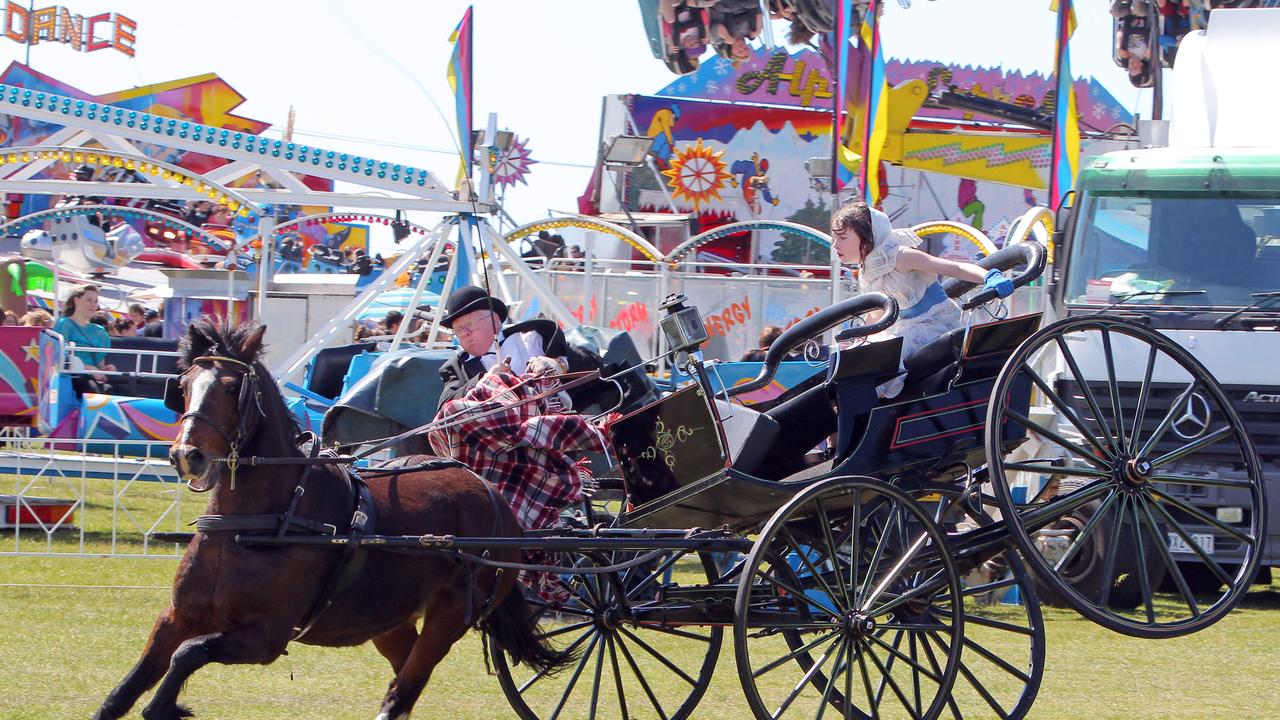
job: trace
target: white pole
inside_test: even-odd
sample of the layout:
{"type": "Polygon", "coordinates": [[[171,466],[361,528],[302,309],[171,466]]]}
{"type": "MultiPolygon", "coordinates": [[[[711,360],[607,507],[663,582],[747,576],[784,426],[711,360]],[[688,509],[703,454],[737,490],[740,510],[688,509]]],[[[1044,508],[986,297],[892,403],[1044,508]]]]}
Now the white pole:
{"type": "MultiPolygon", "coordinates": [[[[258,298],[254,308],[254,321],[261,322],[263,309],[266,303],[266,297],[274,259],[274,235],[275,221],[274,216],[266,215],[259,220],[258,233],[262,246],[259,255],[258,282],[258,298]]],[[[229,290],[229,298],[231,294],[229,290]]]]}

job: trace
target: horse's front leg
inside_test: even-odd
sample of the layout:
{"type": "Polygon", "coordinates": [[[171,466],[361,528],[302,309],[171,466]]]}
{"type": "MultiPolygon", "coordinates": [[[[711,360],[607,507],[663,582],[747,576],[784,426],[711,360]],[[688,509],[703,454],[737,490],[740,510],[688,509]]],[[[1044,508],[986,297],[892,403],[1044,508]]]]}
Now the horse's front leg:
{"type": "Polygon", "coordinates": [[[175,649],[192,634],[178,621],[174,610],[171,606],[158,618],[140,659],[115,689],[111,692],[92,720],[115,720],[124,716],[131,708],[140,696],[158,682],[168,669],[175,649]]]}
{"type": "Polygon", "coordinates": [[[237,664],[270,664],[285,651],[292,631],[259,624],[245,624],[223,632],[194,637],[182,643],[173,655],[169,670],[143,714],[144,720],[175,720],[191,716],[191,712],[176,703],[183,685],[192,674],[208,663],[237,664]]]}

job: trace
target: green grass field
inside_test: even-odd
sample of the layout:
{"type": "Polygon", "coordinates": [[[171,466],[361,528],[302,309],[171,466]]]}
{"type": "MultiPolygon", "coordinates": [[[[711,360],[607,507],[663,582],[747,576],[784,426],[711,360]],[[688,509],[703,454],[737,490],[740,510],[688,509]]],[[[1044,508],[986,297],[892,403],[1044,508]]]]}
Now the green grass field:
{"type": "MultiPolygon", "coordinates": [[[[86,719],[137,659],[154,620],[167,603],[177,560],[140,558],[0,557],[0,720],[86,719]]],[[[1048,660],[1044,681],[1031,718],[1280,718],[1280,697],[1274,690],[1280,671],[1280,582],[1267,587],[1256,585],[1241,608],[1216,625],[1192,636],[1164,641],[1137,640],[1113,634],[1065,610],[1046,609],[1048,660]]],[[[337,719],[373,717],[390,677],[389,667],[370,645],[349,650],[296,646],[272,666],[210,666],[197,673],[188,684],[183,700],[202,718],[249,720],[283,717],[337,719]]],[[[443,661],[417,708],[415,718],[514,718],[496,678],[486,674],[479,635],[471,633],[443,661]]],[[[714,679],[694,718],[749,718],[734,664],[731,632],[727,632],[714,679]]],[[[90,486],[86,512],[77,520],[86,526],[85,548],[95,553],[110,550],[103,522],[109,522],[110,487],[90,486]]],[[[130,509],[141,517],[162,512],[174,489],[148,484],[130,491],[130,509]]],[[[701,660],[686,644],[659,648],[686,669],[701,660]]],[[[79,534],[60,533],[52,547],[63,551],[78,548],[79,534]]],[[[584,717],[586,707],[571,704],[562,717],[584,717]]],[[[0,533],[0,550],[12,551],[13,535],[0,533]]]]}

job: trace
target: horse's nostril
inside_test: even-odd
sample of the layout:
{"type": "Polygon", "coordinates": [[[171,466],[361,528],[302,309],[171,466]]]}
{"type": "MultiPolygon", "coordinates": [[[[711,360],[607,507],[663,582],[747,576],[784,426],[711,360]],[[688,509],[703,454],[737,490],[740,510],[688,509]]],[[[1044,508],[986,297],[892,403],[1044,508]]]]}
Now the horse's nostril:
{"type": "Polygon", "coordinates": [[[189,467],[194,474],[201,474],[204,470],[206,466],[206,459],[203,453],[197,449],[190,449],[185,456],[189,467]]]}

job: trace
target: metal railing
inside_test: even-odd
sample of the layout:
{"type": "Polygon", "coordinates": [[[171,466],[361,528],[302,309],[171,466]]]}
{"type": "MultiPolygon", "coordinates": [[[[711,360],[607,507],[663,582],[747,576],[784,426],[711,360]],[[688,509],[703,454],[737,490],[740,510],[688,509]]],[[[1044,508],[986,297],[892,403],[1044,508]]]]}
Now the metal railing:
{"type": "Polygon", "coordinates": [[[104,556],[115,557],[173,557],[182,554],[184,546],[154,540],[155,533],[187,531],[186,522],[196,516],[201,500],[193,498],[167,461],[169,441],[108,440],[0,437],[0,555],[104,556]]]}

